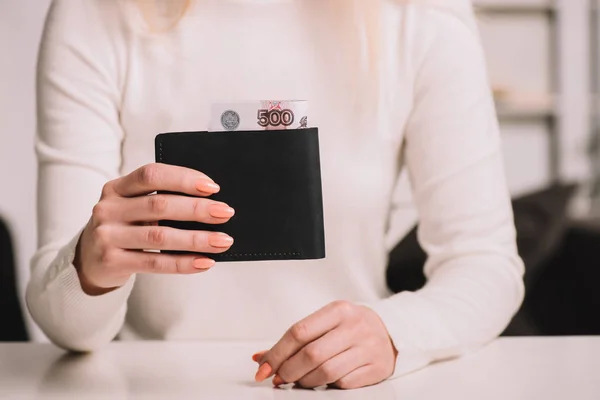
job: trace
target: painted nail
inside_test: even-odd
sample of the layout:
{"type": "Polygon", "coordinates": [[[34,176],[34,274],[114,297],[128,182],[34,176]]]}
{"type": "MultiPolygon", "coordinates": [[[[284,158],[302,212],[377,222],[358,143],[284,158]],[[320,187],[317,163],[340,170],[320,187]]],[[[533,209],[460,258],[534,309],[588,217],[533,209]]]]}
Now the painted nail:
{"type": "Polygon", "coordinates": [[[283,380],[279,375],[275,375],[272,382],[275,387],[276,387],[280,385],[285,384],[285,382],[283,380]]]}
{"type": "Polygon", "coordinates": [[[206,179],[200,179],[196,184],[196,189],[201,192],[210,193],[216,193],[220,191],[220,186],[214,182],[210,180],[206,179]]]}
{"type": "Polygon", "coordinates": [[[268,378],[272,373],[272,367],[267,363],[263,363],[259,368],[255,376],[255,380],[258,382],[261,382],[268,378]]]}
{"type": "Polygon", "coordinates": [[[211,217],[218,218],[230,218],[235,214],[235,210],[227,205],[228,204],[218,203],[212,203],[208,208],[209,213],[211,217]]]}
{"type": "Polygon", "coordinates": [[[195,269],[202,270],[207,270],[211,268],[215,265],[215,261],[213,259],[205,258],[198,258],[200,259],[195,259],[193,262],[193,266],[195,269]]]}
{"type": "Polygon", "coordinates": [[[258,363],[260,363],[260,362],[262,358],[266,353],[268,351],[261,351],[256,353],[252,356],[252,360],[258,363]]]}
{"type": "Polygon", "coordinates": [[[211,233],[209,236],[209,245],[213,247],[220,248],[226,248],[230,247],[233,243],[234,239],[228,235],[224,233],[211,233]]]}

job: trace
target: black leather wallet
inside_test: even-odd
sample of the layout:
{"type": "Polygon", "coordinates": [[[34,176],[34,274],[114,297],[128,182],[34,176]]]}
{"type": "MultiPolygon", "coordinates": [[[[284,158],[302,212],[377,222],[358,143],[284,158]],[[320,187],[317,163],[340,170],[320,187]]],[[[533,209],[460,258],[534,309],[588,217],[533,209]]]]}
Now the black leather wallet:
{"type": "Polygon", "coordinates": [[[155,140],[156,162],[191,168],[205,173],[221,186],[221,191],[210,198],[230,204],[236,211],[235,216],[225,224],[215,225],[184,221],[161,221],[160,225],[181,229],[225,232],[234,238],[234,244],[226,253],[206,255],[218,261],[237,261],[321,259],[325,257],[325,245],[318,132],[317,128],[293,130],[210,132],[188,132],[159,134],[155,140]]]}

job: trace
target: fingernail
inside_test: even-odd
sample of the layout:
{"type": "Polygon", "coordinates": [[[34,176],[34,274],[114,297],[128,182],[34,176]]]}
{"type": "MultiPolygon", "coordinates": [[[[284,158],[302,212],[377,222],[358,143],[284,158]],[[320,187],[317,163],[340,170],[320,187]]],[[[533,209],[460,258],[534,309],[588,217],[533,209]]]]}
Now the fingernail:
{"type": "Polygon", "coordinates": [[[261,382],[268,378],[272,373],[272,367],[267,363],[263,363],[259,368],[255,376],[255,380],[258,382],[261,382]]]}
{"type": "Polygon", "coordinates": [[[224,233],[211,233],[209,236],[209,245],[213,247],[220,248],[226,248],[230,247],[233,243],[234,239],[228,235],[224,233]]]}
{"type": "Polygon", "coordinates": [[[198,258],[200,259],[195,259],[193,262],[193,268],[201,270],[205,270],[209,269],[215,265],[215,261],[213,259],[205,258],[198,258]]]}
{"type": "Polygon", "coordinates": [[[196,187],[199,191],[207,193],[216,193],[220,191],[220,186],[214,182],[210,180],[206,179],[201,179],[196,183],[196,187]]]}
{"type": "Polygon", "coordinates": [[[252,356],[252,358],[255,362],[260,363],[260,362],[267,352],[268,351],[260,351],[256,353],[252,356]]]}
{"type": "Polygon", "coordinates": [[[235,210],[226,204],[220,203],[214,203],[209,206],[208,210],[210,215],[215,218],[230,218],[235,214],[235,210]]]}
{"type": "Polygon", "coordinates": [[[276,387],[280,385],[285,384],[285,383],[282,378],[278,375],[275,375],[272,382],[275,387],[276,385],[276,387]]]}

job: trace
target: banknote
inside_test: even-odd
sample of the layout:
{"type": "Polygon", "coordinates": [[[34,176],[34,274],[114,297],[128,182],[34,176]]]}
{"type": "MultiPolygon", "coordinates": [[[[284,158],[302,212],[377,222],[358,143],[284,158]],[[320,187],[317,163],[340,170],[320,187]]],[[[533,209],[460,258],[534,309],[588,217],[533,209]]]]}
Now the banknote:
{"type": "Polygon", "coordinates": [[[230,103],[221,103],[213,104],[211,108],[211,116],[209,126],[209,131],[273,130],[284,130],[308,128],[308,114],[309,110],[308,105],[308,101],[288,101],[266,100],[264,101],[230,103]]]}

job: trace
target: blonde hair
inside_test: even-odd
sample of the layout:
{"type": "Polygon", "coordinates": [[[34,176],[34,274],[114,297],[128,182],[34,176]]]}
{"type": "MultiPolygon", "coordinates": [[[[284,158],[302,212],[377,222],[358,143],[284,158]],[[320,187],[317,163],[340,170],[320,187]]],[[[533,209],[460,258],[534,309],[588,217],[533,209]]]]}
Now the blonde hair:
{"type": "MultiPolygon", "coordinates": [[[[366,61],[368,65],[362,66],[375,73],[379,68],[378,63],[382,54],[383,39],[380,32],[382,9],[385,2],[407,3],[437,8],[454,15],[464,22],[470,29],[477,30],[471,0],[338,0],[338,4],[349,5],[351,7],[344,7],[344,11],[348,11],[352,14],[351,28],[353,32],[348,32],[348,36],[356,36],[359,42],[358,55],[357,59],[366,61]]],[[[188,11],[195,0],[133,0],[137,5],[149,30],[154,33],[159,32],[166,32],[175,28],[188,11]]]]}
{"type": "MultiPolygon", "coordinates": [[[[371,104],[380,103],[378,98],[382,82],[380,78],[381,73],[380,68],[385,45],[381,29],[382,25],[381,20],[384,10],[385,3],[402,3],[439,9],[453,15],[474,31],[477,31],[471,0],[337,0],[335,15],[339,16],[345,26],[344,37],[355,38],[357,45],[352,44],[353,60],[356,61],[357,73],[362,78],[356,80],[358,97],[375,96],[371,98],[371,104]]],[[[175,28],[188,11],[194,2],[202,0],[133,0],[137,5],[150,31],[154,33],[159,32],[167,32],[175,28]]],[[[357,103],[365,104],[364,100],[357,103]]]]}
{"type": "MultiPolygon", "coordinates": [[[[365,32],[370,38],[371,44],[376,42],[376,34],[382,7],[385,1],[394,1],[398,3],[409,3],[429,6],[445,10],[453,14],[459,18],[471,28],[475,28],[475,24],[472,12],[471,0],[340,0],[340,3],[353,5],[354,16],[360,16],[364,22],[365,32]]],[[[134,0],[141,12],[143,17],[151,31],[167,31],[174,28],[185,15],[195,0],[134,0]]]]}
{"type": "Polygon", "coordinates": [[[145,22],[149,31],[155,33],[170,31],[177,26],[179,22],[185,15],[191,6],[192,0],[133,0],[136,4],[145,22]]]}

